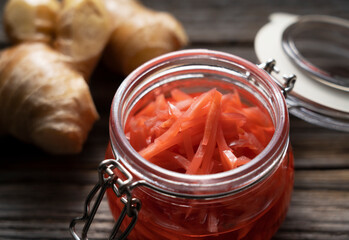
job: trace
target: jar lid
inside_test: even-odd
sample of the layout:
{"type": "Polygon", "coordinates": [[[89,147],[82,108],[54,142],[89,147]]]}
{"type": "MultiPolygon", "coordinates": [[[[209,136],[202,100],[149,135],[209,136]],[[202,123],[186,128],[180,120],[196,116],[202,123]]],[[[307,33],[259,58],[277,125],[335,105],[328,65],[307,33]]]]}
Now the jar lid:
{"type": "Polygon", "coordinates": [[[270,16],[270,22],[260,29],[255,38],[255,50],[259,61],[264,62],[271,58],[276,59],[276,64],[281,74],[273,74],[277,81],[283,82],[282,75],[292,73],[297,75],[297,82],[288,97],[287,101],[290,107],[290,113],[311,123],[329,128],[345,131],[349,131],[349,21],[329,16],[316,15],[300,16],[281,13],[275,13],[270,16]]]}

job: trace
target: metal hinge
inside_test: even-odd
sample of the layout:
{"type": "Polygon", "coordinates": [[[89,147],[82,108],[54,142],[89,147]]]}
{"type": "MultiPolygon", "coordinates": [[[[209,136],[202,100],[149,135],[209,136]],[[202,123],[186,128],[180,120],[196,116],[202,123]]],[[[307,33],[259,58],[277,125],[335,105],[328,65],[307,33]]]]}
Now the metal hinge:
{"type": "MultiPolygon", "coordinates": [[[[294,87],[295,83],[297,78],[295,74],[291,74],[287,76],[285,74],[283,77],[284,81],[285,80],[284,84],[281,84],[279,81],[275,80],[276,84],[277,83],[281,90],[284,96],[287,97],[288,93],[291,92],[294,87]]],[[[258,67],[262,69],[263,69],[270,74],[273,72],[277,73],[281,72],[276,68],[276,61],[273,59],[271,59],[267,61],[267,62],[259,64],[258,67]]]]}

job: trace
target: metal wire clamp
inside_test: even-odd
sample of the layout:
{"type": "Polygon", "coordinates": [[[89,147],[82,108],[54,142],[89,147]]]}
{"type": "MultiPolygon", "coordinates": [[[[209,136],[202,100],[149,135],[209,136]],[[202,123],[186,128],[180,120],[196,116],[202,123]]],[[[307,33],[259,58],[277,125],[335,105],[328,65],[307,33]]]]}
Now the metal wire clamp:
{"type": "Polygon", "coordinates": [[[138,213],[141,207],[141,202],[137,199],[132,197],[131,191],[129,187],[132,181],[133,177],[118,160],[112,159],[108,159],[101,162],[98,169],[99,180],[87,197],[84,206],[84,213],[82,217],[75,218],[71,221],[69,229],[71,234],[75,240],[86,240],[88,232],[104,195],[108,188],[111,188],[117,197],[120,198],[121,202],[125,205],[122,210],[119,217],[116,222],[108,239],[116,239],[121,240],[125,239],[134,227],[138,217],[138,213]],[[132,219],[126,229],[120,235],[119,230],[121,225],[126,216],[126,215],[132,219]],[[79,222],[85,223],[82,230],[81,239],[75,230],[75,225],[79,222]],[[113,169],[117,169],[125,178],[125,181],[115,175],[113,169]],[[91,210],[90,208],[90,203],[95,197],[96,199],[91,210]]]}

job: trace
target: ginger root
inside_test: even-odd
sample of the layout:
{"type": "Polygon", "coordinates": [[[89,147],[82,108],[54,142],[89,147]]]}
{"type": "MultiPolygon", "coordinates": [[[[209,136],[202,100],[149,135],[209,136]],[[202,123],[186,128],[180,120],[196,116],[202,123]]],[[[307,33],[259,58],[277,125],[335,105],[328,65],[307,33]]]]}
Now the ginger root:
{"type": "Polygon", "coordinates": [[[143,63],[162,54],[180,49],[187,44],[188,40],[185,31],[179,22],[171,15],[167,13],[154,11],[141,5],[137,0],[105,0],[106,6],[112,17],[114,26],[114,30],[111,35],[111,38],[104,53],[104,61],[109,68],[117,72],[122,72],[126,75],[143,63]]]}
{"type": "Polygon", "coordinates": [[[57,0],[9,0],[5,7],[4,16],[4,23],[8,36],[13,43],[33,41],[40,41],[48,43],[52,43],[54,48],[69,58],[71,66],[82,73],[86,81],[88,81],[93,70],[98,62],[108,40],[112,29],[112,24],[110,16],[106,9],[103,0],[64,0],[62,4],[57,0]]]}
{"type": "Polygon", "coordinates": [[[24,43],[5,50],[0,54],[0,131],[9,133],[21,140],[31,142],[49,152],[54,153],[75,153],[80,152],[87,135],[98,116],[87,85],[81,74],[72,69],[65,61],[64,56],[55,51],[48,46],[42,43],[24,43]]]}
{"type": "MultiPolygon", "coordinates": [[[[22,140],[33,143],[51,153],[60,154],[68,154],[80,152],[90,130],[98,117],[88,86],[86,82],[98,60],[104,47],[108,40],[111,29],[109,15],[105,9],[102,0],[64,0],[62,12],[58,13],[57,30],[57,36],[54,40],[55,49],[46,43],[38,42],[21,43],[14,47],[3,50],[0,54],[0,132],[9,133],[22,140]],[[80,28],[87,29],[76,32],[80,28]]],[[[13,1],[32,2],[32,0],[10,0],[9,6],[13,1]]],[[[26,41],[31,41],[31,38],[22,38],[26,41]]],[[[21,29],[20,25],[11,27],[21,29]]]]}
{"type": "Polygon", "coordinates": [[[57,31],[57,37],[54,43],[54,46],[56,50],[69,57],[73,67],[74,67],[83,74],[86,80],[88,80],[93,70],[98,62],[103,51],[109,39],[112,29],[112,24],[110,16],[106,9],[103,0],[65,0],[63,3],[63,8],[59,13],[56,27],[57,31]]]}
{"type": "Polygon", "coordinates": [[[56,0],[9,0],[5,8],[4,17],[5,28],[10,40],[19,45],[0,52],[0,132],[9,133],[24,141],[31,142],[49,152],[63,154],[80,152],[89,132],[98,116],[88,88],[87,82],[101,55],[107,43],[109,44],[104,52],[105,63],[112,69],[127,74],[146,61],[161,54],[176,50],[187,44],[187,37],[181,25],[174,17],[167,13],[158,12],[148,9],[135,0],[63,0],[62,5],[56,0]]]}
{"type": "Polygon", "coordinates": [[[23,0],[12,0],[8,1],[4,9],[4,24],[5,30],[10,40],[15,43],[26,41],[32,41],[51,42],[55,31],[55,27],[56,19],[58,13],[60,9],[60,3],[56,0],[37,0],[33,1],[23,0]]]}

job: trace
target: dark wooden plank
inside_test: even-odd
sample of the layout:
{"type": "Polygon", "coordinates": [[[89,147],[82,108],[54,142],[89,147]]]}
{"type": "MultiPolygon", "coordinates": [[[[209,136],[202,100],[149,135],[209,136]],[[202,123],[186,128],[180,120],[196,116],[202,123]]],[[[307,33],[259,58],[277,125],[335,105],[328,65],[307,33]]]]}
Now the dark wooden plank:
{"type": "Polygon", "coordinates": [[[305,190],[342,190],[349,191],[349,169],[345,169],[331,170],[325,169],[327,170],[297,170],[295,174],[295,188],[305,190]]]}
{"type": "MultiPolygon", "coordinates": [[[[268,22],[268,17],[271,13],[278,12],[283,12],[302,15],[309,14],[325,14],[349,19],[349,6],[346,0],[314,0],[308,1],[298,0],[288,1],[266,0],[254,1],[256,0],[236,0],[232,1],[226,0],[219,0],[215,1],[207,0],[173,1],[151,0],[143,0],[144,4],[153,8],[170,12],[178,18],[183,24],[192,42],[197,43],[206,42],[220,44],[225,44],[233,42],[253,42],[254,36],[261,27],[268,22]]],[[[0,43],[4,42],[6,38],[2,31],[0,31],[0,43]]],[[[0,8],[2,9],[6,1],[0,1],[0,8]]]]}
{"type": "Polygon", "coordinates": [[[315,126],[305,122],[304,121],[291,116],[291,124],[290,135],[291,143],[293,147],[295,156],[295,162],[296,168],[300,169],[323,168],[321,169],[332,168],[349,168],[349,133],[336,131],[315,126]]]}
{"type": "MultiPolygon", "coordinates": [[[[25,236],[33,236],[37,239],[58,239],[56,233],[62,238],[69,237],[68,226],[71,219],[82,214],[83,201],[97,179],[96,170],[65,171],[61,170],[54,171],[16,170],[10,171],[0,170],[1,179],[0,186],[0,237],[11,239],[26,238],[25,236]]],[[[295,187],[289,212],[285,221],[275,239],[306,239],[311,236],[315,239],[323,239],[323,237],[330,236],[334,239],[346,239],[342,236],[349,237],[349,233],[347,227],[349,223],[349,184],[349,170],[336,170],[320,171],[305,170],[296,172],[295,187]]],[[[96,238],[101,238],[111,229],[112,221],[106,201],[103,202],[90,235],[96,238]]]]}
{"type": "MultiPolygon", "coordinates": [[[[0,183],[0,239],[68,239],[70,236],[68,229],[70,221],[75,217],[82,216],[84,200],[88,193],[92,188],[97,179],[96,171],[91,171],[86,173],[86,171],[64,173],[63,171],[39,172],[31,171],[25,172],[14,171],[8,174],[6,179],[10,180],[10,174],[14,180],[18,177],[19,180],[9,183],[6,181],[0,183]]],[[[113,221],[106,200],[104,200],[101,205],[92,227],[90,236],[93,238],[105,239],[108,232],[112,230],[113,221]]]]}
{"type": "Polygon", "coordinates": [[[204,0],[176,1],[146,0],[142,0],[146,5],[161,10],[169,11],[181,20],[190,37],[193,42],[212,42],[217,43],[238,42],[253,42],[256,33],[262,26],[268,22],[268,17],[271,13],[278,12],[283,12],[300,15],[313,14],[325,14],[349,19],[349,7],[346,0],[335,0],[329,1],[325,0],[309,1],[298,0],[288,1],[266,0],[255,1],[249,0],[236,0],[232,1],[226,0],[216,0],[218,1],[204,0]]]}
{"type": "Polygon", "coordinates": [[[290,208],[285,221],[276,235],[274,239],[327,239],[336,240],[349,239],[349,204],[348,206],[349,191],[309,190],[298,190],[296,189],[293,194],[290,208]]]}
{"type": "MultiPolygon", "coordinates": [[[[335,240],[345,240],[349,239],[347,234],[335,233],[327,233],[319,232],[313,231],[315,232],[307,231],[309,232],[289,231],[279,231],[273,239],[274,240],[296,240],[300,239],[305,240],[315,240],[313,239],[320,240],[330,240],[328,239],[335,240]]],[[[304,223],[298,221],[299,225],[303,224],[304,223]]]]}

